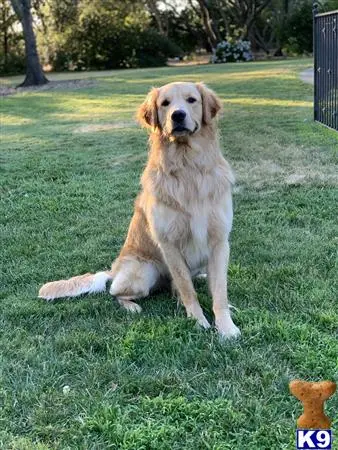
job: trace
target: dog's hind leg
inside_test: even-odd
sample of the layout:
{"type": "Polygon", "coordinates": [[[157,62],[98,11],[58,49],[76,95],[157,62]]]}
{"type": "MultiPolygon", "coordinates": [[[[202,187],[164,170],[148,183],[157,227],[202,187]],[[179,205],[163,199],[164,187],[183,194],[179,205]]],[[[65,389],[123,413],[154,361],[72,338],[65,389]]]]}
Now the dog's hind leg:
{"type": "Polygon", "coordinates": [[[160,278],[160,273],[154,264],[150,262],[141,261],[134,259],[125,259],[120,262],[110,288],[110,294],[117,297],[119,304],[129,311],[132,312],[141,312],[142,308],[132,300],[138,299],[148,296],[150,290],[156,286],[160,278]]]}
{"type": "Polygon", "coordinates": [[[117,299],[119,304],[129,312],[134,313],[140,313],[142,310],[141,306],[130,300],[132,299],[141,298],[139,297],[118,297],[117,299]]]}
{"type": "Polygon", "coordinates": [[[203,266],[199,268],[192,271],[191,270],[191,274],[192,278],[202,279],[206,279],[207,277],[207,267],[205,266],[203,266]]]}

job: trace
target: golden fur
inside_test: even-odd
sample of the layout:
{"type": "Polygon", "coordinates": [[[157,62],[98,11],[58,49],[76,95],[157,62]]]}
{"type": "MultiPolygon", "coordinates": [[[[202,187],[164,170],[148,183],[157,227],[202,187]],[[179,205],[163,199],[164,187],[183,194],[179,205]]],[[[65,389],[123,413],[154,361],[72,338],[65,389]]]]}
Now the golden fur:
{"type": "Polygon", "coordinates": [[[231,319],[227,298],[227,269],[229,254],[228,238],[232,224],[232,208],[231,185],[234,181],[231,169],[221,153],[216,126],[216,117],[221,109],[221,104],[215,93],[201,83],[172,83],[159,88],[152,89],[139,109],[137,117],[140,123],[151,131],[149,158],[141,179],[142,189],[136,200],[134,213],[124,245],[110,272],[102,272],[46,284],[40,289],[39,296],[50,300],[58,297],[79,295],[83,293],[104,290],[107,279],[112,278],[110,293],[116,296],[121,305],[132,311],[141,311],[140,306],[131,300],[147,296],[153,290],[170,280],[178,293],[189,317],[193,317],[201,325],[206,328],[210,326],[204,315],[192,283],[192,277],[207,271],[215,318],[215,325],[223,337],[233,337],[241,333],[231,319]],[[176,111],[184,112],[184,121],[177,124],[173,118],[176,111]]]}

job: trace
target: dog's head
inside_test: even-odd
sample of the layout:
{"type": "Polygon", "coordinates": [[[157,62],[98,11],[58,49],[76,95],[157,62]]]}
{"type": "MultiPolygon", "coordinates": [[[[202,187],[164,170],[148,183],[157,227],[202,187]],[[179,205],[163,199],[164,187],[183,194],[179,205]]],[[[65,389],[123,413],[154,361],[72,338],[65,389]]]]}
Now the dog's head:
{"type": "Polygon", "coordinates": [[[172,139],[179,137],[192,135],[199,132],[205,126],[210,125],[217,114],[221,109],[221,103],[216,94],[202,83],[175,82],[165,85],[160,88],[153,88],[147,96],[145,101],[139,108],[137,117],[141,124],[172,139]]]}

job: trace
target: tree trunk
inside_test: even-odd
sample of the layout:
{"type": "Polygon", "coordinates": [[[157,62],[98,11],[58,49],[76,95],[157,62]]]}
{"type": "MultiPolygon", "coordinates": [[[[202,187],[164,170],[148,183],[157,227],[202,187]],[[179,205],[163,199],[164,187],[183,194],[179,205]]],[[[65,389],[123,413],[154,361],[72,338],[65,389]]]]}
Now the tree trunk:
{"type": "Polygon", "coordinates": [[[166,34],[162,23],[161,16],[156,3],[156,0],[147,0],[147,2],[149,9],[154,16],[157,24],[158,30],[160,34],[165,36],[166,34]]]}
{"type": "Polygon", "coordinates": [[[247,39],[249,36],[251,31],[254,26],[258,16],[269,4],[273,0],[264,0],[258,7],[256,4],[256,0],[254,0],[251,5],[251,7],[247,14],[247,17],[244,24],[243,31],[241,34],[240,38],[243,39],[247,39]]]}
{"type": "Polygon", "coordinates": [[[2,21],[4,29],[3,47],[4,55],[4,62],[5,70],[9,69],[8,68],[8,55],[9,51],[8,44],[8,19],[7,12],[5,8],[5,5],[2,5],[2,21]]]}
{"type": "Polygon", "coordinates": [[[207,35],[211,48],[215,48],[217,43],[217,38],[214,32],[212,27],[211,20],[209,12],[207,5],[206,0],[198,0],[198,2],[200,6],[201,13],[205,31],[207,35]]]}
{"type": "Polygon", "coordinates": [[[279,46],[275,52],[274,51],[274,56],[277,57],[283,57],[284,55],[281,47],[279,46]]]}
{"type": "Polygon", "coordinates": [[[22,24],[25,44],[26,64],[26,76],[24,82],[19,86],[24,86],[41,85],[45,84],[49,81],[45,76],[42,69],[37,51],[36,40],[33,28],[33,22],[32,18],[30,0],[11,0],[13,8],[18,16],[22,24]]]}
{"type": "Polygon", "coordinates": [[[268,56],[270,53],[269,44],[264,41],[264,37],[262,36],[257,28],[254,28],[252,31],[252,39],[254,40],[255,44],[253,44],[253,42],[250,38],[251,44],[251,46],[253,51],[257,51],[258,49],[258,47],[264,50],[264,51],[268,56]],[[256,45],[256,49],[255,47],[256,45]]]}

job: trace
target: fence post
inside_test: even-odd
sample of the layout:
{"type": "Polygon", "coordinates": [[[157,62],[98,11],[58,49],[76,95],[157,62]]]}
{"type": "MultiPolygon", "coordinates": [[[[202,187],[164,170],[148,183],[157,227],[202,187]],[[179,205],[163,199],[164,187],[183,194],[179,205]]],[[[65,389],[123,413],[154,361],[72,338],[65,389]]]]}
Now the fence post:
{"type": "Polygon", "coordinates": [[[317,52],[318,48],[317,43],[318,39],[316,25],[316,16],[318,13],[318,2],[315,0],[313,0],[312,8],[313,18],[313,48],[314,70],[314,120],[316,121],[318,117],[318,94],[317,89],[318,91],[317,72],[317,58],[318,54],[317,52]]]}

